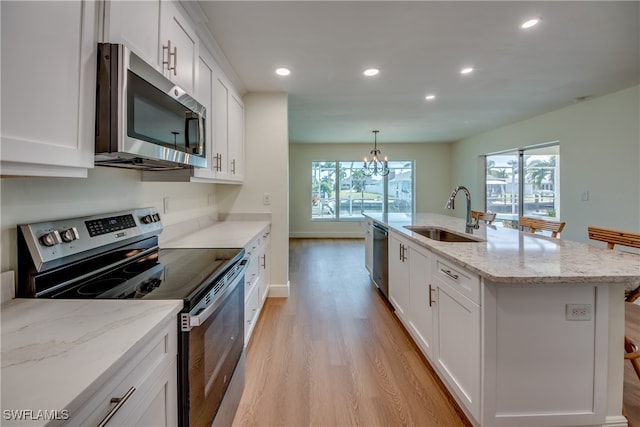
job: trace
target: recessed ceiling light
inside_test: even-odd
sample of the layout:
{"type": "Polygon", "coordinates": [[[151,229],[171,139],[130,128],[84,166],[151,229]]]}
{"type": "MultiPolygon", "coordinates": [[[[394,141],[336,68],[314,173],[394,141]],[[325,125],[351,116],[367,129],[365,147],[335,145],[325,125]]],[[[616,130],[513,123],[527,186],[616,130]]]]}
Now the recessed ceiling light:
{"type": "Polygon", "coordinates": [[[370,77],[373,76],[377,76],[375,75],[379,74],[380,70],[376,68],[371,68],[364,70],[363,74],[370,77]]]}
{"type": "Polygon", "coordinates": [[[461,69],[460,73],[463,74],[469,74],[473,72],[474,70],[474,68],[472,67],[466,67],[462,69],[461,69]]]}
{"type": "Polygon", "coordinates": [[[428,100],[433,100],[437,97],[433,94],[429,94],[427,95],[426,95],[425,99],[428,100]]]}
{"type": "Polygon", "coordinates": [[[281,76],[286,76],[290,75],[291,71],[287,68],[282,67],[277,69],[276,70],[276,74],[280,75],[281,76]]]}
{"type": "Polygon", "coordinates": [[[538,18],[532,18],[534,19],[530,19],[524,22],[521,26],[522,29],[527,29],[532,27],[536,25],[540,22],[540,19],[538,18]]]}

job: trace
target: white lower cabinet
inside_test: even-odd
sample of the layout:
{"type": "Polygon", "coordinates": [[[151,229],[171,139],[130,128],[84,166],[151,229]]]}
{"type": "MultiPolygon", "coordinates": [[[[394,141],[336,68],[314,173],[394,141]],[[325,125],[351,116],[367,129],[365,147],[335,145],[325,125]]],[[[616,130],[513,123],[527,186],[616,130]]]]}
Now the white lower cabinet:
{"type": "Polygon", "coordinates": [[[373,220],[369,219],[366,219],[365,224],[365,266],[370,275],[372,275],[373,269],[373,220]]]}
{"type": "MultiPolygon", "coordinates": [[[[460,293],[449,281],[455,283],[471,278],[472,285],[479,289],[480,285],[479,277],[457,267],[454,273],[447,269],[452,276],[444,275],[448,278],[443,280],[441,270],[434,271],[432,279],[435,290],[435,300],[436,308],[433,312],[433,335],[434,339],[433,354],[431,359],[440,375],[450,390],[467,409],[475,419],[480,419],[481,348],[480,341],[481,334],[480,321],[480,305],[460,293]]],[[[439,258],[434,257],[433,266],[442,269],[444,264],[439,258]]]]}
{"type": "Polygon", "coordinates": [[[409,321],[409,307],[411,299],[410,286],[410,266],[409,241],[397,234],[390,231],[388,241],[388,258],[389,266],[388,279],[389,285],[388,296],[389,300],[395,309],[396,314],[401,321],[407,326],[409,321]]]}
{"type": "Polygon", "coordinates": [[[434,312],[436,308],[436,290],[431,279],[431,261],[432,255],[425,249],[410,247],[410,286],[411,298],[409,310],[409,331],[418,345],[426,356],[430,359],[433,357],[433,351],[434,323],[435,317],[434,312]]]}
{"type": "Polygon", "coordinates": [[[245,345],[248,345],[249,341],[258,319],[261,309],[268,294],[268,290],[270,279],[269,269],[270,269],[269,255],[270,243],[270,228],[267,228],[253,238],[245,248],[245,255],[247,259],[247,268],[245,272],[245,345]]]}
{"type": "Polygon", "coordinates": [[[107,426],[136,425],[173,426],[177,424],[177,319],[172,319],[159,333],[152,337],[123,364],[116,374],[105,382],[86,402],[79,411],[71,414],[69,425],[103,425],[107,426]]]}

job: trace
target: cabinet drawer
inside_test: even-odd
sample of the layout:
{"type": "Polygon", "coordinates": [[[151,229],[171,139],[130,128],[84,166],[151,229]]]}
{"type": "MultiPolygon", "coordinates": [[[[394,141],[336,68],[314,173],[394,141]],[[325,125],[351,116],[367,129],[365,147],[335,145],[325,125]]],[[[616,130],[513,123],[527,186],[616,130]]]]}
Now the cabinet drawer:
{"type": "MultiPolygon", "coordinates": [[[[119,425],[119,421],[132,416],[148,396],[149,387],[157,375],[171,365],[175,366],[177,350],[177,322],[170,322],[170,324],[141,349],[134,354],[116,373],[113,377],[92,396],[70,420],[70,425],[98,425],[112,409],[115,405],[111,399],[121,399],[127,395],[126,400],[107,425],[119,425]]],[[[177,382],[177,371],[172,374],[177,382]]]]}
{"type": "Polygon", "coordinates": [[[434,257],[434,266],[433,277],[450,286],[461,294],[477,304],[480,304],[480,281],[479,276],[453,263],[438,257],[434,257]]]}

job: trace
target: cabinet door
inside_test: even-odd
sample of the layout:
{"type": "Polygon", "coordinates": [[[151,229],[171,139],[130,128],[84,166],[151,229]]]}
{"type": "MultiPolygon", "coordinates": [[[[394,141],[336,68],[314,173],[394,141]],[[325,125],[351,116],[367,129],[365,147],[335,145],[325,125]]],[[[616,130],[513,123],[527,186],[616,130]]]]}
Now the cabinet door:
{"type": "Polygon", "coordinates": [[[97,1],[54,2],[1,2],[1,54],[2,70],[1,77],[2,95],[1,99],[2,121],[1,137],[2,155],[2,174],[7,175],[58,176],[87,177],[87,168],[93,168],[94,142],[97,23],[97,1]]]}
{"type": "Polygon", "coordinates": [[[409,248],[407,242],[391,233],[389,233],[389,293],[389,300],[396,310],[396,314],[405,325],[408,324],[408,312],[410,300],[409,263],[409,248]]]}
{"type": "Polygon", "coordinates": [[[230,178],[234,181],[243,181],[244,177],[244,106],[240,97],[232,93],[228,101],[228,150],[230,162],[229,168],[230,178]]]}
{"type": "Polygon", "coordinates": [[[164,64],[163,71],[165,75],[182,88],[188,92],[193,94],[197,77],[197,63],[199,44],[197,36],[174,2],[169,0],[162,1],[161,17],[162,21],[161,30],[161,57],[164,64]]]}
{"type": "Polygon", "coordinates": [[[259,309],[259,297],[257,288],[253,287],[250,294],[247,299],[245,303],[245,325],[244,329],[245,337],[245,346],[248,345],[249,340],[255,326],[258,317],[259,309]]]}
{"type": "Polygon", "coordinates": [[[431,274],[431,264],[430,255],[427,250],[423,251],[410,247],[410,291],[411,297],[410,301],[409,316],[410,320],[409,325],[410,333],[414,337],[416,342],[426,356],[431,360],[433,357],[433,327],[434,319],[436,290],[433,284],[431,274]]]}
{"type": "Polygon", "coordinates": [[[103,42],[120,43],[125,45],[149,64],[161,71],[160,50],[160,0],[130,1],[107,1],[105,5],[105,25],[103,42]]]}
{"type": "Polygon", "coordinates": [[[213,131],[212,123],[215,113],[213,109],[213,89],[215,82],[215,77],[213,61],[203,48],[201,50],[198,62],[198,84],[196,90],[196,97],[201,104],[205,106],[207,115],[205,121],[205,148],[208,165],[206,168],[194,168],[193,172],[195,177],[208,179],[212,179],[216,177],[216,170],[217,162],[216,162],[212,131],[213,131]]]}
{"type": "Polygon", "coordinates": [[[259,261],[260,265],[259,287],[260,305],[261,307],[268,295],[268,292],[270,280],[270,241],[269,232],[266,232],[263,236],[263,247],[262,247],[259,261]]]}
{"type": "Polygon", "coordinates": [[[175,426],[178,418],[177,413],[177,378],[175,372],[177,372],[177,365],[175,359],[169,366],[156,376],[145,390],[145,399],[126,420],[120,423],[114,418],[114,425],[146,426],[165,427],[175,426]]]}
{"type": "Polygon", "coordinates": [[[217,156],[218,166],[216,172],[216,176],[221,179],[230,179],[228,166],[230,162],[228,152],[228,112],[229,84],[219,75],[217,75],[214,84],[214,91],[213,95],[214,101],[214,145],[215,152],[214,156],[217,156]]]}
{"type": "Polygon", "coordinates": [[[437,282],[436,293],[435,343],[433,347],[436,368],[451,391],[457,396],[476,419],[480,419],[480,312],[479,305],[466,298],[451,287],[441,282],[437,282]]]}
{"type": "Polygon", "coordinates": [[[370,275],[372,274],[373,258],[373,220],[366,220],[365,227],[365,266],[370,275]]]}

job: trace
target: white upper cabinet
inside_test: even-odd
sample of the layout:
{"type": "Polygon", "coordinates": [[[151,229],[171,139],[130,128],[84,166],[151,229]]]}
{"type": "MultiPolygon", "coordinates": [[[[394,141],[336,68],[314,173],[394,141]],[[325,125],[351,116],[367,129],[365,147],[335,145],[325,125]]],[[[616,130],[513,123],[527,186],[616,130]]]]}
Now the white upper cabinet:
{"type": "Polygon", "coordinates": [[[160,27],[161,5],[160,0],[150,0],[146,1],[106,1],[105,6],[105,23],[103,35],[103,41],[113,43],[122,43],[148,63],[160,70],[161,65],[160,54],[160,27]]]}
{"type": "Polygon", "coordinates": [[[244,105],[240,97],[232,93],[229,99],[228,121],[229,125],[228,130],[228,151],[230,162],[230,180],[241,182],[244,178],[244,105]]]}
{"type": "Polygon", "coordinates": [[[179,86],[193,95],[197,80],[199,40],[195,32],[181,13],[174,2],[168,0],[161,3],[161,23],[160,30],[162,69],[164,74],[179,86]]]}
{"type": "Polygon", "coordinates": [[[147,1],[106,1],[105,6],[105,25],[103,33],[103,41],[113,43],[122,43],[163,74],[189,93],[194,94],[197,80],[199,41],[194,30],[174,2],[167,0],[151,0],[147,1]]]}
{"type": "Polygon", "coordinates": [[[214,113],[215,117],[214,128],[215,161],[217,162],[217,178],[222,181],[231,182],[242,182],[244,177],[244,106],[240,97],[234,93],[229,82],[224,75],[218,73],[214,86],[214,113]]]}
{"type": "Polygon", "coordinates": [[[205,149],[207,161],[207,168],[193,168],[193,177],[207,179],[214,179],[216,176],[217,161],[213,144],[213,129],[212,122],[214,117],[213,100],[213,87],[215,83],[214,63],[210,56],[207,54],[205,49],[201,49],[198,63],[199,71],[198,84],[196,90],[196,97],[201,104],[205,106],[206,110],[205,127],[205,149]]]}
{"type": "Polygon", "coordinates": [[[96,1],[46,2],[17,2],[0,2],[1,14],[1,48],[2,124],[0,142],[2,149],[1,175],[87,177],[87,168],[93,168],[95,104],[96,54],[98,12],[96,1]]]}

